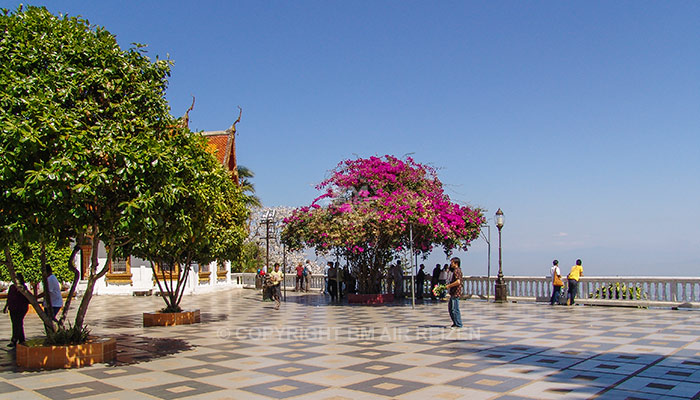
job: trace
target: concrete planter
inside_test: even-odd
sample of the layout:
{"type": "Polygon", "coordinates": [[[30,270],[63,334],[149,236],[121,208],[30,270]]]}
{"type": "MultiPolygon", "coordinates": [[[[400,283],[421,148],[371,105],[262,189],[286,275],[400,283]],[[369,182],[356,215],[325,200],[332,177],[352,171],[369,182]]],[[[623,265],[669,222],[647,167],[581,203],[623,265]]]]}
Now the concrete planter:
{"type": "Polygon", "coordinates": [[[87,343],[77,345],[55,346],[29,346],[18,344],[16,348],[16,361],[18,366],[27,369],[58,369],[77,368],[91,365],[97,363],[102,363],[112,361],[116,358],[116,339],[112,338],[95,338],[90,339],[87,343]]]}
{"type": "Polygon", "coordinates": [[[185,325],[197,323],[201,323],[200,310],[194,310],[190,311],[184,311],[177,313],[172,313],[150,312],[143,313],[143,327],[156,326],[164,326],[185,325]]]}
{"type": "Polygon", "coordinates": [[[348,294],[348,299],[349,303],[362,304],[370,304],[368,305],[379,304],[392,303],[394,300],[394,294],[348,294]]]}

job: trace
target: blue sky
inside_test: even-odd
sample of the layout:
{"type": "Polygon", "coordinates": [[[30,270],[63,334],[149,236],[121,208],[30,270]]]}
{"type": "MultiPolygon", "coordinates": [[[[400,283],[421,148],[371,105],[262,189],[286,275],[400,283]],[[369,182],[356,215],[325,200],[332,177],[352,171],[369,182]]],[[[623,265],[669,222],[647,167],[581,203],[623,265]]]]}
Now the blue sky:
{"type": "MultiPolygon", "coordinates": [[[[123,48],[134,42],[148,44],[149,56],[169,57],[175,62],[167,96],[174,115],[182,115],[196,95],[190,127],[199,130],[225,130],[235,119],[238,104],[244,109],[237,142],[239,162],[256,172],[255,185],[264,205],[306,206],[317,194],[313,187],[342,159],[387,154],[401,156],[410,153],[418,162],[435,165],[451,199],[487,209],[490,218],[499,207],[504,211],[503,262],[505,275],[544,275],[554,257],[567,269],[580,257],[587,275],[697,276],[700,271],[700,142],[700,2],[683,1],[477,2],[361,1],[104,1],[27,1],[23,4],[45,5],[53,12],[80,15],[114,33],[123,48]]],[[[486,245],[478,239],[467,254],[462,254],[465,274],[486,274],[486,245]]],[[[497,230],[492,228],[492,272],[497,266],[497,230]]],[[[437,252],[426,263],[444,262],[444,254],[437,252]]],[[[2,1],[3,7],[14,9],[19,2],[2,1]]]]}

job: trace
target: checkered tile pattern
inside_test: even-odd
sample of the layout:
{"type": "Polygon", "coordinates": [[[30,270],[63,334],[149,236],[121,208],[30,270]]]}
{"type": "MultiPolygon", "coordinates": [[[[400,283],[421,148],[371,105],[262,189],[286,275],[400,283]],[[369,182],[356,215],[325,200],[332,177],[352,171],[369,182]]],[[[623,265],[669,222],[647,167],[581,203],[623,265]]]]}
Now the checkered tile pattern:
{"type": "MultiPolygon", "coordinates": [[[[332,305],[324,294],[288,294],[280,310],[274,310],[271,302],[262,302],[257,291],[240,289],[185,297],[183,307],[202,310],[202,324],[186,326],[142,328],[141,313],[162,308],[161,298],[96,296],[87,318],[94,333],[118,337],[117,362],[64,371],[20,371],[14,366],[13,351],[0,351],[0,398],[218,399],[223,398],[269,399],[301,398],[306,399],[421,399],[430,398],[469,399],[660,399],[700,399],[700,313],[692,311],[590,307],[551,307],[547,304],[496,304],[472,300],[461,303],[464,329],[450,330],[446,303],[426,301],[413,308],[407,303],[379,306],[332,305]]],[[[40,336],[42,328],[39,319],[30,313],[25,321],[28,336],[40,336]]],[[[10,326],[9,317],[0,321],[4,341],[9,340],[10,326]]]]}

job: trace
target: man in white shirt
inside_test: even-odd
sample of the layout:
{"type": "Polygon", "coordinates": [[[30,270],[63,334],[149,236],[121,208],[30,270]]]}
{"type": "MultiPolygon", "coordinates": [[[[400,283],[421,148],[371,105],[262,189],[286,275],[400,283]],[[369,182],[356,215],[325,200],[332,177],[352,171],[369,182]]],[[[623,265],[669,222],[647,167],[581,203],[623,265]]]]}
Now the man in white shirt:
{"type": "Polygon", "coordinates": [[[44,308],[54,319],[63,305],[63,301],[61,293],[61,288],[57,278],[53,273],[51,266],[47,265],[47,274],[49,274],[47,278],[48,289],[44,291],[44,308]]]}
{"type": "Polygon", "coordinates": [[[329,269],[331,268],[332,262],[328,262],[324,268],[324,294],[328,294],[330,293],[329,288],[329,269]]]}
{"type": "Polygon", "coordinates": [[[558,260],[553,260],[553,265],[550,269],[550,275],[552,279],[553,284],[552,295],[550,299],[550,305],[554,305],[559,303],[559,301],[561,294],[561,286],[554,285],[555,277],[558,277],[561,282],[561,275],[560,270],[558,266],[558,260]]]}

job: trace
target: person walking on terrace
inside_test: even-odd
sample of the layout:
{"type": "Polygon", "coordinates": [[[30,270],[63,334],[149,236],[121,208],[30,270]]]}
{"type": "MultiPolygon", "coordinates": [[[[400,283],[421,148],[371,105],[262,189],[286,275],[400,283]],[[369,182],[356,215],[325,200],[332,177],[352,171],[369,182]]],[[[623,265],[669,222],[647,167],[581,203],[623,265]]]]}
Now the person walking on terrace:
{"type": "Polygon", "coordinates": [[[441,267],[439,263],[438,262],[432,272],[431,279],[431,281],[429,291],[431,299],[435,301],[436,297],[433,292],[433,290],[439,283],[439,276],[441,272],[441,267]]]}
{"type": "Polygon", "coordinates": [[[458,329],[462,328],[462,324],[461,315],[459,307],[459,302],[463,289],[463,285],[462,281],[463,275],[461,269],[461,260],[457,257],[453,257],[449,268],[451,273],[451,282],[446,285],[450,295],[448,306],[448,311],[452,321],[451,329],[458,329]]]}
{"type": "Polygon", "coordinates": [[[550,274],[552,278],[552,295],[550,299],[550,305],[558,304],[560,299],[563,283],[561,279],[561,272],[558,266],[558,260],[555,259],[553,262],[553,266],[550,269],[550,274]]]}
{"type": "Polygon", "coordinates": [[[278,310],[280,306],[281,302],[280,300],[281,296],[281,283],[283,280],[283,274],[280,268],[279,263],[274,263],[274,271],[269,273],[271,281],[272,298],[275,302],[274,309],[278,310]]]}
{"type": "Polygon", "coordinates": [[[576,262],[576,265],[572,266],[571,270],[567,277],[568,283],[568,294],[567,305],[575,305],[575,297],[578,293],[579,281],[583,274],[582,262],[579,258],[576,262]]]}
{"type": "MultiPolygon", "coordinates": [[[[10,347],[15,347],[18,343],[23,344],[25,341],[23,322],[24,318],[27,313],[29,305],[30,304],[26,297],[20,292],[14,283],[8,288],[7,301],[3,311],[3,313],[7,313],[9,311],[12,324],[12,332],[11,343],[7,345],[10,347]]],[[[25,284],[23,276],[21,273],[17,273],[16,278],[20,285],[24,286],[25,284]]]]}

